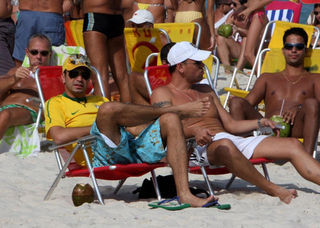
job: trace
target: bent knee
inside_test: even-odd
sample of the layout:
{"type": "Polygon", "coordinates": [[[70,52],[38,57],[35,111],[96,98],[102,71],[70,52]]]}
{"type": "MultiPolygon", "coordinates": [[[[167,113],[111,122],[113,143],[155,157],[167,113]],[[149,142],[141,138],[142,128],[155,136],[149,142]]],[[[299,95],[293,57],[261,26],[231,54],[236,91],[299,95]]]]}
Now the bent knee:
{"type": "Polygon", "coordinates": [[[244,105],[248,105],[249,103],[244,98],[238,97],[232,97],[230,100],[228,105],[231,113],[234,112],[238,112],[238,111],[243,109],[244,105]]]}
{"type": "Polygon", "coordinates": [[[307,98],[303,103],[303,109],[304,109],[306,113],[318,114],[319,110],[319,105],[318,101],[314,98],[307,98]]]}
{"type": "Polygon", "coordinates": [[[101,105],[98,111],[98,116],[107,116],[119,113],[123,110],[123,104],[119,102],[106,102],[101,105]]]}

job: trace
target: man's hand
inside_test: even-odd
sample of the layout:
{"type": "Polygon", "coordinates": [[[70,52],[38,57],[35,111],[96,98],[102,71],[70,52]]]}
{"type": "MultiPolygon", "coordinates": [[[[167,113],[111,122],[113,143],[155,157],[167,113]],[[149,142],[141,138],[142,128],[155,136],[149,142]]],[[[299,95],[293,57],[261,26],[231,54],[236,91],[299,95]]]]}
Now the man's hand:
{"type": "Polygon", "coordinates": [[[30,78],[30,70],[26,68],[21,66],[22,67],[20,67],[17,69],[15,75],[14,73],[15,81],[17,81],[21,79],[30,78]]]}
{"type": "Polygon", "coordinates": [[[215,47],[215,35],[212,35],[210,38],[210,47],[208,49],[209,51],[213,51],[215,47]]]}
{"type": "Polygon", "coordinates": [[[297,112],[301,109],[301,105],[297,105],[297,106],[291,108],[284,111],[282,114],[283,121],[292,125],[294,124],[294,122],[297,112]]]}
{"type": "Polygon", "coordinates": [[[200,129],[197,129],[195,135],[195,139],[198,145],[203,146],[211,142],[212,140],[212,136],[216,135],[211,131],[208,129],[200,128],[202,129],[198,128],[200,129]]]}
{"type": "Polygon", "coordinates": [[[270,128],[274,129],[276,124],[275,122],[271,120],[266,118],[262,118],[260,121],[260,122],[263,128],[264,127],[272,127],[270,128]]]}

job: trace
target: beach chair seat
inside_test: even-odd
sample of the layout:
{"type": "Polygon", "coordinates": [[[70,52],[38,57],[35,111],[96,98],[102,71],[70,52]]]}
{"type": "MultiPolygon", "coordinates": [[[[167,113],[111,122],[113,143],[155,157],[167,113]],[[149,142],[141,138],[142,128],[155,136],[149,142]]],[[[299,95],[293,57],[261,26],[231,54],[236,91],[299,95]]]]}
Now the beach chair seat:
{"type": "MultiPolygon", "coordinates": [[[[160,66],[146,66],[144,76],[149,95],[151,96],[153,89],[168,84],[171,80],[171,75],[169,72],[168,65],[164,65],[160,66]]],[[[195,174],[202,174],[209,190],[210,194],[213,195],[213,190],[211,184],[209,180],[208,175],[226,174],[230,173],[225,167],[211,168],[207,166],[201,165],[204,164],[200,162],[201,157],[199,152],[195,149],[198,161],[201,166],[189,167],[189,172],[195,174]]],[[[254,165],[262,165],[262,166],[266,179],[270,180],[267,169],[266,164],[273,161],[263,158],[258,158],[248,160],[254,165]]],[[[207,76],[208,83],[216,94],[218,95],[215,88],[211,78],[207,76]]],[[[195,148],[195,140],[190,138],[187,142],[189,146],[193,146],[195,148]]],[[[229,188],[235,178],[233,174],[225,188],[229,188]]]]}
{"type": "MultiPolygon", "coordinates": [[[[90,177],[92,181],[94,189],[100,204],[104,204],[96,179],[111,180],[119,180],[119,184],[115,190],[116,194],[128,177],[134,177],[143,175],[150,172],[153,178],[155,190],[156,190],[158,200],[161,200],[160,192],[156,180],[154,170],[156,168],[168,166],[164,163],[146,164],[148,163],[130,164],[118,164],[96,168],[92,168],[88,149],[97,141],[95,136],[88,135],[72,142],[61,145],[56,145],[52,142],[48,149],[54,152],[57,161],[59,172],[52,185],[43,200],[48,200],[61,179],[65,176],[70,177],[90,177]],[[74,163],[74,155],[81,150],[83,154],[87,167],[82,167],[74,163]],[[66,155],[64,147],[71,144],[76,144],[72,152],[66,155]]],[[[60,66],[49,66],[45,67],[40,67],[36,72],[36,80],[42,107],[45,107],[45,101],[53,96],[60,94],[64,91],[64,86],[61,79],[62,67],[60,66]]],[[[98,80],[100,88],[104,93],[101,80],[98,80]]]]}

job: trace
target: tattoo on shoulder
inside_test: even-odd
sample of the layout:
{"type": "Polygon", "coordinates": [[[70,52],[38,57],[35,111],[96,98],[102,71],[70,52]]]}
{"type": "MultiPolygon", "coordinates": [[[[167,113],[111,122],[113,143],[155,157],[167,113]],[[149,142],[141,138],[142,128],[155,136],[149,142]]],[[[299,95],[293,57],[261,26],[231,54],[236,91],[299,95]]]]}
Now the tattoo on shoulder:
{"type": "Polygon", "coordinates": [[[158,102],[153,104],[154,107],[162,107],[166,105],[171,105],[173,104],[169,101],[161,101],[163,102],[158,102]]]}

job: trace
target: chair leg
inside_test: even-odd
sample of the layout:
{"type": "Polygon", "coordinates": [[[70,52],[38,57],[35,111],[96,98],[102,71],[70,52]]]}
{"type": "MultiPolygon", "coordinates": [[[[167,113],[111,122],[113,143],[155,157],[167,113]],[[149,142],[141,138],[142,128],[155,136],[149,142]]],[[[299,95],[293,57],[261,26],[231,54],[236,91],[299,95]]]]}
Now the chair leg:
{"type": "Polygon", "coordinates": [[[232,176],[228,182],[225,188],[228,189],[229,189],[229,188],[235,179],[236,177],[233,173],[232,176]]]}
{"type": "Polygon", "coordinates": [[[44,198],[44,200],[48,200],[52,194],[54,190],[57,186],[63,175],[64,175],[67,168],[71,161],[74,156],[74,155],[79,148],[80,146],[78,143],[68,158],[66,162],[62,168],[59,173],[49,190],[44,198]]]}
{"type": "Polygon", "coordinates": [[[123,185],[126,180],[126,177],[125,179],[119,180],[118,184],[114,191],[115,196],[123,185]]]}
{"type": "Polygon", "coordinates": [[[99,202],[102,205],[104,205],[100,191],[98,187],[97,182],[95,177],[93,168],[92,168],[90,160],[86,150],[85,145],[82,144],[82,148],[83,152],[88,168],[88,169],[90,173],[90,177],[91,177],[94,188],[99,202]]]}
{"type": "Polygon", "coordinates": [[[157,180],[156,175],[154,170],[151,171],[152,179],[154,187],[157,197],[157,198],[160,202],[162,200],[161,195],[159,188],[159,186],[157,180]]]}
{"type": "Polygon", "coordinates": [[[215,195],[214,194],[211,184],[206,171],[204,166],[199,167],[201,168],[201,171],[203,176],[206,183],[211,196],[215,195]]]}
{"type": "Polygon", "coordinates": [[[270,180],[270,179],[266,165],[266,164],[263,163],[261,164],[262,166],[265,177],[269,182],[270,180]]]}

